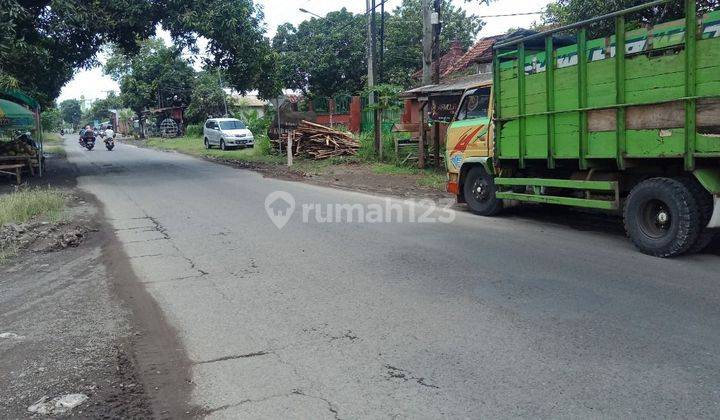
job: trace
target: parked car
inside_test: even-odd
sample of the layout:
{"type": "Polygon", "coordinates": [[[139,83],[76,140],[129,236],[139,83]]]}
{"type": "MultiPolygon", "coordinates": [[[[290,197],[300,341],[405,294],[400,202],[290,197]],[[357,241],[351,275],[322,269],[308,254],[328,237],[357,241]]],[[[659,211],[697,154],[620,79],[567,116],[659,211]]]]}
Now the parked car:
{"type": "Polygon", "coordinates": [[[223,150],[227,150],[231,148],[251,147],[254,146],[254,135],[246,126],[242,121],[232,118],[213,118],[206,121],[203,131],[204,135],[204,144],[207,149],[216,146],[223,150]]]}

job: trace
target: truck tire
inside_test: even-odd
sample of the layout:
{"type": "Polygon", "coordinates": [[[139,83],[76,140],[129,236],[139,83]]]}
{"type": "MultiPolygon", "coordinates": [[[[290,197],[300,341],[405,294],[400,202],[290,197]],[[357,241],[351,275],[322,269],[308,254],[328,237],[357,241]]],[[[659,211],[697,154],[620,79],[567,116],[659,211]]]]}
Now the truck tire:
{"type": "Polygon", "coordinates": [[[626,201],[624,211],[624,223],[626,232],[636,247],[641,251],[649,255],[660,257],[670,257],[679,255],[689,250],[696,242],[702,229],[700,211],[696,200],[689,188],[683,183],[677,180],[668,178],[652,178],[642,182],[633,188],[626,201]]]}
{"type": "Polygon", "coordinates": [[[464,197],[467,204],[473,213],[484,216],[493,216],[499,213],[502,209],[503,205],[502,201],[494,197],[497,190],[492,176],[490,176],[482,166],[476,166],[470,169],[464,180],[463,189],[464,197]]]}
{"type": "Polygon", "coordinates": [[[677,179],[684,184],[690,191],[697,202],[700,215],[700,220],[702,229],[696,242],[688,249],[687,253],[698,253],[705,249],[715,238],[717,230],[705,228],[710,221],[714,208],[714,203],[712,195],[695,179],[683,177],[677,179]]]}

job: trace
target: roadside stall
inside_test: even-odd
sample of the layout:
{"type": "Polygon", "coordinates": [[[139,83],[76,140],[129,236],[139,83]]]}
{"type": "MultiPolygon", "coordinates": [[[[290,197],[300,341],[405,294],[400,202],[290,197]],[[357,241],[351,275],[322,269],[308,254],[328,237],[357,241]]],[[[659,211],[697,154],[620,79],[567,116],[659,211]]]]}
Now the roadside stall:
{"type": "Polygon", "coordinates": [[[42,149],[41,130],[37,113],[32,111],[19,103],[6,99],[0,99],[0,174],[15,176],[18,185],[22,179],[22,173],[26,171],[33,177],[36,172],[42,176],[42,149]]]}

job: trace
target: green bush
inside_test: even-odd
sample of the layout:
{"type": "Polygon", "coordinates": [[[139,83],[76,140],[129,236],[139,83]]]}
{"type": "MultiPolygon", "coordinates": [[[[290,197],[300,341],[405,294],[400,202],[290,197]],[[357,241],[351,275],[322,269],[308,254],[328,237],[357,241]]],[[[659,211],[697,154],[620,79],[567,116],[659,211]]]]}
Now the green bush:
{"type": "Polygon", "coordinates": [[[376,161],[376,157],[374,149],[374,138],[372,132],[364,132],[359,135],[360,148],[359,148],[357,156],[363,161],[370,162],[376,161]]]}
{"type": "Polygon", "coordinates": [[[197,124],[193,124],[195,125],[188,125],[186,129],[186,136],[189,137],[202,137],[203,135],[203,125],[197,124]]]}
{"type": "Polygon", "coordinates": [[[266,115],[261,117],[257,110],[253,109],[244,108],[235,113],[235,118],[237,118],[244,122],[255,137],[262,136],[266,136],[272,119],[266,115]]]}
{"type": "MultiPolygon", "coordinates": [[[[374,132],[364,132],[359,135],[358,139],[360,142],[360,148],[357,155],[362,161],[371,162],[375,162],[379,161],[374,150],[374,132]]],[[[383,162],[396,162],[394,139],[399,135],[397,133],[387,132],[383,132],[382,136],[383,148],[383,162]]]]}
{"type": "Polygon", "coordinates": [[[255,142],[254,149],[258,155],[266,156],[271,154],[272,150],[272,146],[270,141],[266,134],[260,135],[255,135],[255,142]]]}

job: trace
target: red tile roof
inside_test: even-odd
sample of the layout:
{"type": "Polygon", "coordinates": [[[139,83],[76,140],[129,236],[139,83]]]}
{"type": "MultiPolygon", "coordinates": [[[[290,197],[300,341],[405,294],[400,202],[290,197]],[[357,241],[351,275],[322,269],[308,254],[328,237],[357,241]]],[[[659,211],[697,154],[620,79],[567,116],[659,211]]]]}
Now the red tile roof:
{"type": "MultiPolygon", "coordinates": [[[[456,40],[451,43],[450,50],[444,55],[440,59],[440,72],[441,76],[459,60],[463,57],[466,53],[460,42],[456,40]]],[[[413,74],[413,78],[422,78],[422,68],[413,74]]],[[[431,69],[431,75],[433,71],[434,73],[435,66],[434,62],[431,69]]]]}
{"type": "Polygon", "coordinates": [[[492,57],[492,47],[495,42],[500,36],[492,36],[481,39],[474,45],[461,57],[454,62],[453,65],[446,67],[444,71],[441,72],[441,77],[445,77],[453,73],[459,72],[464,70],[474,63],[481,61],[489,61],[492,57]]]}

